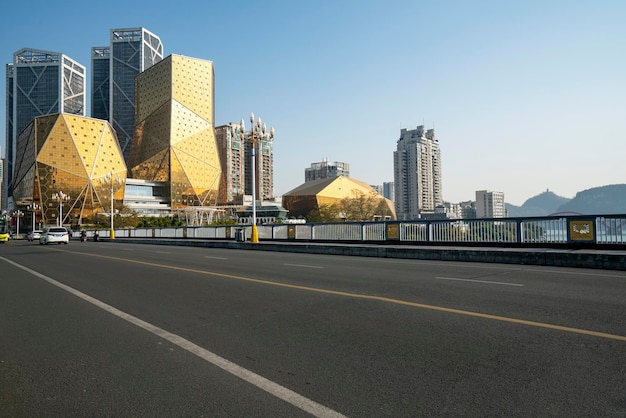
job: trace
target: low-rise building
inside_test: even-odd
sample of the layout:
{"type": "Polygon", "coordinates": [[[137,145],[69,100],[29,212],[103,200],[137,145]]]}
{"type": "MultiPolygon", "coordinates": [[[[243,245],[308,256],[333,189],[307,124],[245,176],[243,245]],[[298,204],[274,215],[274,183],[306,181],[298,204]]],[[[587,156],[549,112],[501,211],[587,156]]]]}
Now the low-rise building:
{"type": "Polygon", "coordinates": [[[325,158],[322,162],[312,163],[310,167],[305,169],[305,182],[333,178],[340,176],[350,177],[349,163],[337,162],[331,163],[325,158]]]}
{"type": "MultiPolygon", "coordinates": [[[[354,198],[359,195],[367,197],[373,194],[379,197],[381,202],[384,202],[385,209],[385,213],[373,214],[371,221],[375,218],[384,219],[388,216],[392,219],[395,219],[395,213],[392,202],[376,192],[372,187],[365,183],[349,177],[343,176],[307,182],[284,194],[282,198],[283,206],[289,211],[288,215],[290,218],[295,217],[306,217],[313,211],[319,211],[321,207],[340,203],[343,199],[350,198],[354,198]]],[[[337,213],[337,217],[341,218],[342,214],[337,213]]]]}
{"type": "Polygon", "coordinates": [[[502,192],[486,190],[476,191],[476,218],[502,218],[506,217],[506,210],[504,198],[504,193],[502,192]]]}

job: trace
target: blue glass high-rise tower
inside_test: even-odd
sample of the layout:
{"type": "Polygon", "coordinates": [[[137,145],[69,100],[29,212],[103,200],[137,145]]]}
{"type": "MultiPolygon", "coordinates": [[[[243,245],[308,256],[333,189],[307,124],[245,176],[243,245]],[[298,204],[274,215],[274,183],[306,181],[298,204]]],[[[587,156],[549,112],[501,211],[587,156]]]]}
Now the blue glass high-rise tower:
{"type": "Polygon", "coordinates": [[[6,177],[5,183],[8,187],[8,193],[11,197],[15,161],[16,140],[19,134],[36,117],[56,113],[66,113],[84,116],[86,104],[86,71],[85,67],[69,57],[61,53],[25,48],[14,53],[13,62],[6,67],[7,96],[6,127],[7,132],[6,177]]]}
{"type": "Polygon", "coordinates": [[[109,110],[110,104],[110,47],[106,46],[104,47],[93,47],[91,55],[91,117],[108,121],[110,116],[109,110]]]}
{"type": "Polygon", "coordinates": [[[144,28],[131,28],[127,29],[112,29],[110,33],[109,95],[109,121],[116,131],[119,142],[125,159],[128,160],[135,126],[135,77],[142,72],[163,59],[163,47],[160,38],[144,28]]]}

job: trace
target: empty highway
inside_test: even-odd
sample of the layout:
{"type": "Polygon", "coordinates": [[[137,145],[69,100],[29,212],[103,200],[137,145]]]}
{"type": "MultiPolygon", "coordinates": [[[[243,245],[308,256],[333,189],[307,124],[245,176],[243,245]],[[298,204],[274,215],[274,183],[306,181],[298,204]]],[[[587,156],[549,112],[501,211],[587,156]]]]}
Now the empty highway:
{"type": "Polygon", "coordinates": [[[626,416],[626,272],[512,265],[350,257],[102,242],[72,242],[68,245],[44,245],[16,240],[0,246],[0,417],[153,417],[157,416],[180,417],[433,417],[626,416]]]}

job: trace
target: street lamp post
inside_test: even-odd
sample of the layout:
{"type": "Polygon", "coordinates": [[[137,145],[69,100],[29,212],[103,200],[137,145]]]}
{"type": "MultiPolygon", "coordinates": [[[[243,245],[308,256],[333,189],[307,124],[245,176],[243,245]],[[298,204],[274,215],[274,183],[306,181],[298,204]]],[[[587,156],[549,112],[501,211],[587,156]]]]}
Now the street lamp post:
{"type": "Polygon", "coordinates": [[[57,192],[52,195],[52,199],[59,202],[59,216],[57,222],[58,226],[63,226],[63,203],[66,202],[70,200],[70,196],[61,191],[57,192]]]}
{"type": "Polygon", "coordinates": [[[19,237],[20,231],[20,218],[24,216],[24,214],[22,211],[18,210],[17,210],[13,212],[13,216],[17,218],[16,221],[16,238],[19,237]]]}
{"type": "Polygon", "coordinates": [[[113,170],[108,174],[104,177],[104,182],[109,186],[110,194],[110,239],[115,239],[114,224],[114,188],[122,183],[119,174],[114,176],[113,170]]]}
{"type": "Polygon", "coordinates": [[[39,210],[41,210],[41,206],[37,204],[33,203],[33,204],[28,206],[28,210],[32,210],[32,231],[34,231],[37,229],[36,226],[36,212],[39,210]]]}
{"type": "MultiPolygon", "coordinates": [[[[266,134],[266,125],[262,123],[261,118],[258,117],[255,124],[253,112],[250,115],[251,130],[248,138],[245,137],[245,124],[243,118],[240,123],[244,139],[249,140],[251,145],[251,163],[252,203],[252,229],[250,243],[258,243],[258,234],[256,214],[256,159],[255,152],[257,141],[262,139],[266,134]]],[[[272,139],[274,135],[274,130],[272,127],[269,134],[272,139]]]]}

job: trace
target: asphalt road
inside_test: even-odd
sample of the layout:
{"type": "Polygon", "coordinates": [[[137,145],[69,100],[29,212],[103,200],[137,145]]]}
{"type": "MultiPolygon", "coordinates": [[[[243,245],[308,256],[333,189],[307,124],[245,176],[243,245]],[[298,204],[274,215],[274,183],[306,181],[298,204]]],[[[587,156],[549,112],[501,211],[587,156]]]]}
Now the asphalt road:
{"type": "Polygon", "coordinates": [[[42,246],[22,240],[0,245],[0,416],[22,417],[156,417],[287,417],[310,416],[390,417],[558,417],[626,417],[626,272],[488,264],[332,256],[99,242],[73,242],[68,245],[42,246]]]}

